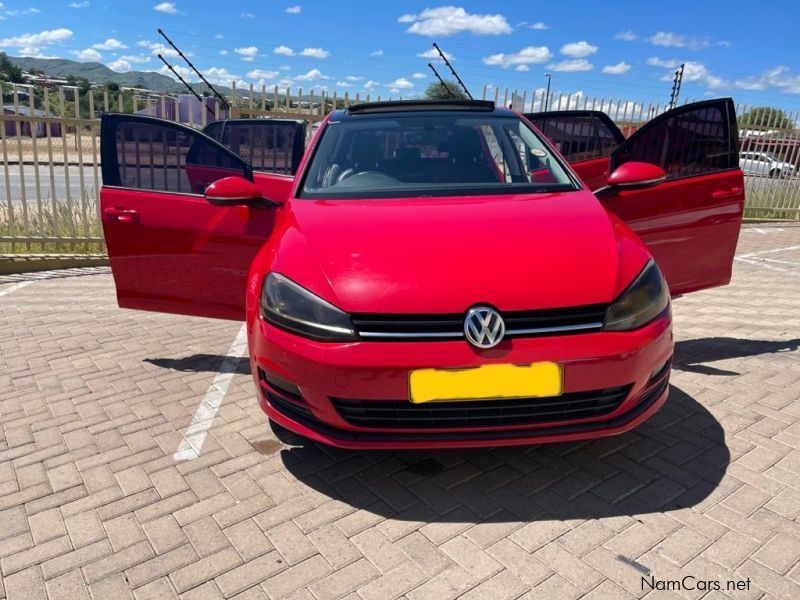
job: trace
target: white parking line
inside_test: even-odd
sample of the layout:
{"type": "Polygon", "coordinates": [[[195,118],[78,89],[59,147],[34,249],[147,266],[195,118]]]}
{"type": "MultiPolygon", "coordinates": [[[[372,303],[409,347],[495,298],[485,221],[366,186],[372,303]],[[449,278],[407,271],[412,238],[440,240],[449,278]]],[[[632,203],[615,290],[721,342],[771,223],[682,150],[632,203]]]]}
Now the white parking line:
{"type": "Polygon", "coordinates": [[[243,325],[220,367],[218,372],[197,409],[191,423],[184,434],[184,438],[173,457],[177,461],[193,460],[199,457],[201,449],[227,391],[238,364],[247,349],[247,336],[246,325],[243,325]]]}
{"type": "Polygon", "coordinates": [[[763,267],[772,270],[777,271],[796,277],[800,277],[800,272],[797,272],[765,262],[763,259],[752,258],[736,257],[735,260],[749,264],[763,267]]]}
{"type": "Polygon", "coordinates": [[[25,280],[27,281],[22,281],[14,284],[7,288],[0,290],[0,297],[8,295],[15,291],[20,289],[32,283],[35,280],[25,280]]]}
{"type": "Polygon", "coordinates": [[[746,253],[741,255],[736,258],[745,258],[743,259],[759,256],[766,254],[770,254],[775,253],[800,249],[800,245],[796,245],[788,247],[772,249],[754,252],[746,253]]]}

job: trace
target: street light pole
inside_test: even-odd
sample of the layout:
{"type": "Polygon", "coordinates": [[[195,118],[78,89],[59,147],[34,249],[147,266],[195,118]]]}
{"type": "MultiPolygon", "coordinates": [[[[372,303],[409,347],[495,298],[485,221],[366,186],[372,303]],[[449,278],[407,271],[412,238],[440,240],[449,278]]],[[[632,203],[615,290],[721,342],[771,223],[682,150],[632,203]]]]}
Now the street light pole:
{"type": "Polygon", "coordinates": [[[545,99],[544,106],[544,111],[547,111],[549,107],[550,90],[551,84],[551,73],[544,73],[547,79],[547,83],[545,99]]]}

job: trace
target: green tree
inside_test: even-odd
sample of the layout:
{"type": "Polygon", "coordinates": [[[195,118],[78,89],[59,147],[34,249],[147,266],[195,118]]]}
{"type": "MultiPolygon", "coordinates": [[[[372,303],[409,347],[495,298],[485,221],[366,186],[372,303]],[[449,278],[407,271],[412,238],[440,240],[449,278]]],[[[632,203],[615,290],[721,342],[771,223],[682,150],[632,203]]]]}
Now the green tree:
{"type": "Polygon", "coordinates": [[[781,129],[795,129],[795,124],[790,118],[784,110],[774,107],[765,106],[763,107],[756,107],[738,118],[738,123],[740,127],[759,127],[781,129]]]}
{"type": "Polygon", "coordinates": [[[443,83],[437,81],[430,84],[427,88],[424,95],[425,99],[468,99],[468,97],[461,86],[457,81],[448,80],[443,83]]]}
{"type": "Polygon", "coordinates": [[[22,71],[21,68],[12,63],[5,52],[0,52],[0,79],[13,83],[23,83],[22,71]]]}

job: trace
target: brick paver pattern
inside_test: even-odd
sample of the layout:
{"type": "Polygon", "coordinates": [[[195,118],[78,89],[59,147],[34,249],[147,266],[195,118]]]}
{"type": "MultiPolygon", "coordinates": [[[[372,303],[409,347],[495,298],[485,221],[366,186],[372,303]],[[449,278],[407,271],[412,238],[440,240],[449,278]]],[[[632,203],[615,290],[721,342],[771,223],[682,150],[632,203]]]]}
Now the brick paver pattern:
{"type": "MultiPolygon", "coordinates": [[[[661,413],[631,433],[592,442],[505,449],[438,452],[348,452],[320,446],[272,428],[258,407],[247,361],[242,359],[198,459],[178,462],[173,456],[241,324],[117,309],[111,274],[105,268],[51,273],[0,297],[0,599],[240,598],[375,599],[620,598],[662,596],[641,583],[694,577],[723,583],[723,591],[708,596],[800,598],[800,226],[747,225],[741,235],[732,285],[676,299],[673,307],[677,345],[670,398],[661,413]],[[725,592],[726,582],[750,579],[749,590],[725,592]]],[[[700,598],[706,590],[673,590],[671,596],[700,598]]],[[[0,278],[1,293],[27,276],[0,278]]]]}

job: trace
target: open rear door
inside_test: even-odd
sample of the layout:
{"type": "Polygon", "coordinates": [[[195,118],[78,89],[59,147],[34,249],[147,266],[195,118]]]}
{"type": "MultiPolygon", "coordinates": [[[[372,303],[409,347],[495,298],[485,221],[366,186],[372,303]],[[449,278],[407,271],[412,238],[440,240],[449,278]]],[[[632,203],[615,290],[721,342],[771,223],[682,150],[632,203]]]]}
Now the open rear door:
{"type": "Polygon", "coordinates": [[[610,159],[611,172],[624,162],[637,161],[659,165],[667,174],[667,180],[659,185],[634,189],[618,189],[599,194],[601,203],[630,226],[649,247],[666,278],[672,294],[676,295],[729,283],[744,207],[744,182],[738,159],[738,131],[733,101],[729,97],[684,105],[658,116],[641,127],[613,152],[610,159]]]}
{"type": "Polygon", "coordinates": [[[208,204],[203,195],[205,187],[217,180],[231,175],[253,180],[251,166],[237,154],[197,130],[170,121],[138,115],[107,114],[102,117],[101,140],[103,183],[101,194],[102,222],[120,307],[229,319],[244,320],[246,279],[251,261],[268,237],[273,227],[274,209],[248,206],[224,207],[208,204]]]}
{"type": "Polygon", "coordinates": [[[590,189],[595,190],[606,185],[608,176],[609,156],[624,140],[624,135],[607,114],[601,111],[583,110],[566,110],[534,113],[523,115],[530,121],[552,142],[590,189]]]}
{"type": "Polygon", "coordinates": [[[230,119],[213,122],[205,127],[204,132],[240,156],[250,164],[253,170],[254,180],[266,197],[284,203],[289,195],[297,171],[304,154],[307,122],[300,120],[261,118],[247,118],[245,119],[230,119]]]}

